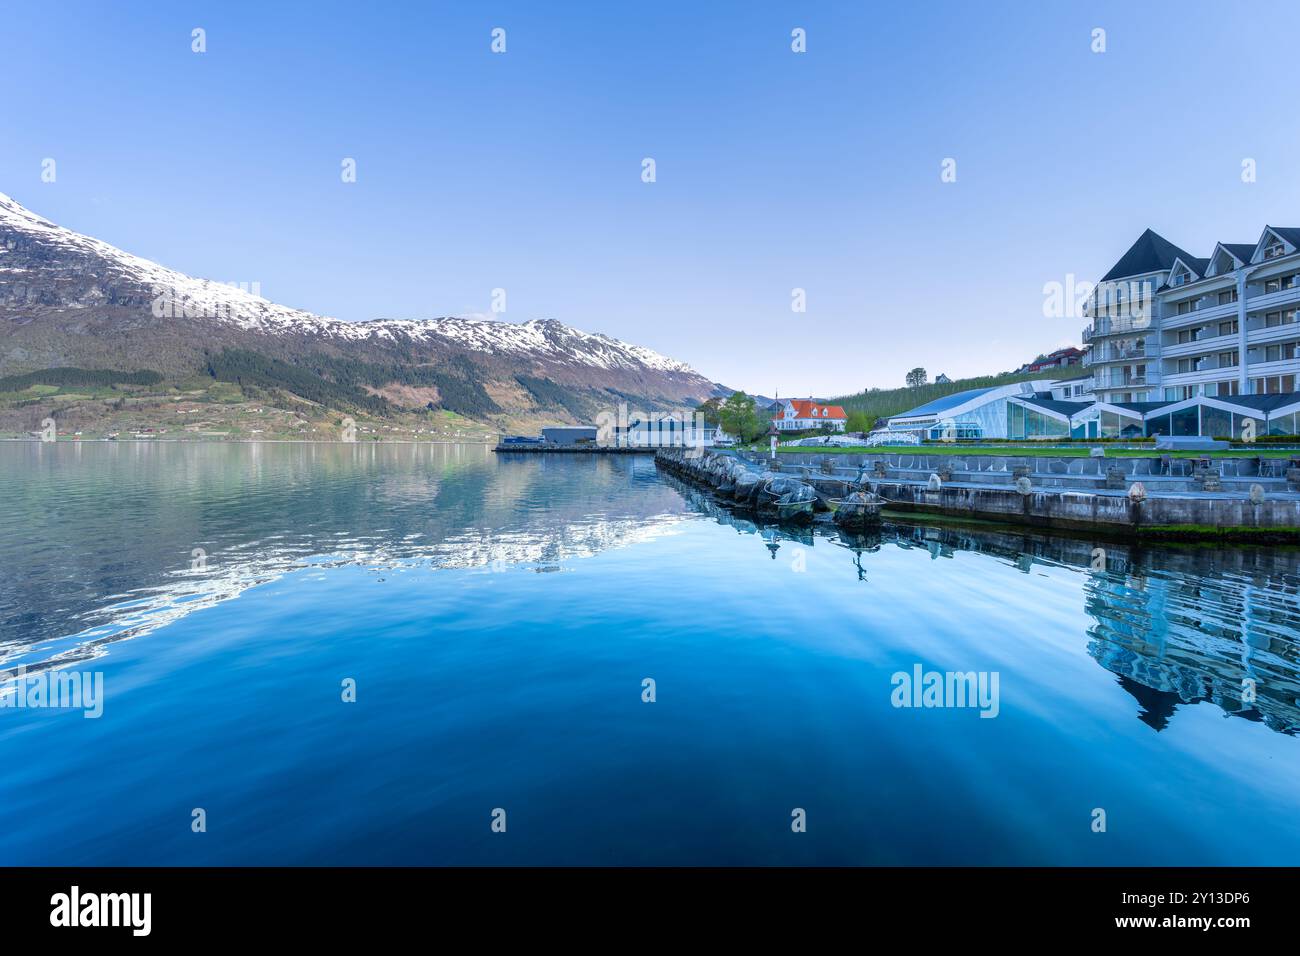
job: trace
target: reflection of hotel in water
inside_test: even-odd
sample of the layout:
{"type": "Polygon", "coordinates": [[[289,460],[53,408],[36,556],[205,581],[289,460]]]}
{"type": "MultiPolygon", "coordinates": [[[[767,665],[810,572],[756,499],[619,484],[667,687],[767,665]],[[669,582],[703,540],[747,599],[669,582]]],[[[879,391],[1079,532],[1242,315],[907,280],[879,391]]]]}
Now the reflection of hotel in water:
{"type": "Polygon", "coordinates": [[[1039,563],[1086,569],[1085,610],[1096,622],[1089,628],[1087,650],[1140,705],[1139,718],[1158,732],[1170,724],[1180,706],[1210,702],[1229,715],[1263,723],[1279,733],[1300,734],[1300,559],[1294,551],[1257,548],[1204,549],[1168,547],[1133,548],[1122,544],[1105,543],[1105,570],[1093,570],[1099,559],[1092,541],[1013,531],[972,531],[928,526],[887,524],[883,535],[824,538],[808,529],[793,533],[773,527],[758,527],[698,491],[682,487],[681,491],[693,507],[744,533],[759,533],[772,553],[784,542],[806,545],[831,541],[850,550],[860,578],[869,580],[870,556],[884,544],[925,549],[936,559],[966,550],[1007,558],[1027,574],[1039,563]],[[1255,702],[1243,702],[1247,679],[1254,682],[1255,702]]]}
{"type": "Polygon", "coordinates": [[[1142,719],[1158,730],[1167,725],[1179,705],[1211,701],[1229,715],[1262,721],[1275,730],[1291,734],[1300,730],[1300,681],[1298,677],[1300,620],[1294,575],[1284,579],[1262,574],[1219,574],[1205,577],[1138,571],[1127,574],[1096,572],[1086,586],[1088,612],[1097,620],[1088,650],[1104,667],[1120,676],[1122,684],[1144,707],[1142,719]],[[1250,703],[1246,689],[1252,685],[1257,699],[1250,703]]]}
{"type": "Polygon", "coordinates": [[[1158,731],[1169,725],[1180,705],[1211,702],[1227,714],[1262,723],[1287,735],[1300,732],[1300,563],[1293,552],[1249,548],[1218,550],[1159,548],[1142,550],[1106,543],[1105,570],[1090,570],[1100,561],[1091,542],[1031,535],[940,531],[929,528],[900,528],[900,537],[925,546],[1010,554],[1026,573],[1038,561],[1088,568],[1084,608],[1096,622],[1089,630],[1088,653],[1114,675],[1142,708],[1139,718],[1158,731]],[[1244,702],[1246,681],[1253,681],[1256,701],[1244,702]]]}

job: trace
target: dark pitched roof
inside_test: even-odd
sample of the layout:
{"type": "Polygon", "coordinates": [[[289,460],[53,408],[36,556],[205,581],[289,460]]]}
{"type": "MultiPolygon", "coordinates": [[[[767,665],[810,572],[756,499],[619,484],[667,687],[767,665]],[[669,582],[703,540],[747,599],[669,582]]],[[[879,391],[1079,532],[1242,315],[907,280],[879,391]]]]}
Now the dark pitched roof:
{"type": "Polygon", "coordinates": [[[1241,407],[1250,408],[1263,412],[1268,412],[1284,406],[1300,403],[1300,394],[1294,393],[1269,393],[1263,394],[1220,396],[1214,397],[1217,401],[1241,407]]]}
{"type": "Polygon", "coordinates": [[[1290,227],[1280,227],[1268,226],[1267,228],[1294,246],[1300,248],[1300,228],[1290,227]]]}
{"type": "MultiPolygon", "coordinates": [[[[1266,413],[1285,406],[1300,403],[1300,393],[1269,393],[1265,394],[1219,396],[1192,396],[1198,404],[1208,401],[1213,401],[1266,413]]],[[[1150,414],[1164,407],[1179,404],[1184,400],[1168,400],[1156,402],[1132,402],[1111,404],[1145,414],[1150,414]]]]}
{"type": "MultiPolygon", "coordinates": [[[[1195,273],[1191,283],[1201,281],[1204,277],[1211,261],[1209,258],[1196,258],[1179,255],[1179,259],[1195,273]]],[[[1175,288],[1168,280],[1159,286],[1157,291],[1163,292],[1175,288]]]]}
{"type": "Polygon", "coordinates": [[[1075,402],[1056,400],[1036,396],[1015,395],[1009,397],[1029,405],[1062,414],[1068,417],[1090,408],[1092,403],[1088,402],[1075,402]]]}
{"type": "Polygon", "coordinates": [[[1176,257],[1181,257],[1188,263],[1202,262],[1148,228],[1103,278],[1102,282],[1164,270],[1171,267],[1176,257]]]}
{"type": "Polygon", "coordinates": [[[1253,243],[1246,244],[1236,243],[1222,243],[1220,244],[1239,260],[1245,263],[1249,263],[1257,246],[1253,243]]]}

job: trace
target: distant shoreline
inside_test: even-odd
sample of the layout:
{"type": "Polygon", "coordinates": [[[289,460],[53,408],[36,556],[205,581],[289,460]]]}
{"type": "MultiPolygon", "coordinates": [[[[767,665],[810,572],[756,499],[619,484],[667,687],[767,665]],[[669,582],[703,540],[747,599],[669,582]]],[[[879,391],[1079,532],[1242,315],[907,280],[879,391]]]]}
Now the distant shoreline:
{"type": "Polygon", "coordinates": [[[194,439],[166,438],[71,438],[48,442],[28,437],[0,437],[0,442],[66,445],[97,444],[272,444],[293,444],[297,445],[316,444],[347,445],[479,445],[486,448],[493,448],[496,443],[491,441],[445,440],[429,440],[425,441],[392,439],[381,439],[349,442],[335,439],[194,439]]]}

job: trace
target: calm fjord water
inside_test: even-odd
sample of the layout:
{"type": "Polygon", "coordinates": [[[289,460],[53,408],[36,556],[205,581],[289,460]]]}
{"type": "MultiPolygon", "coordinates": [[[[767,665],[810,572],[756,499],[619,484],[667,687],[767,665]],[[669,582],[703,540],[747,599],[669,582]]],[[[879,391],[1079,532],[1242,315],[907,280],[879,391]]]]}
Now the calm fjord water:
{"type": "Polygon", "coordinates": [[[746,523],[656,469],[650,458],[497,457],[481,446],[0,444],[0,654],[5,666],[103,673],[103,716],[56,708],[0,709],[0,864],[478,863],[821,864],[905,863],[1260,864],[1300,861],[1300,599],[1300,560],[1292,550],[1108,548],[1106,571],[1091,569],[1092,542],[898,525],[873,538],[785,534],[746,523]],[[894,708],[892,674],[925,670],[997,672],[1000,710],[894,708]],[[507,833],[491,832],[492,809],[506,809],[507,833]],[[807,833],[791,832],[792,809],[807,811],[807,833]],[[1258,701],[1242,703],[1242,678],[1257,681],[1258,701]],[[206,810],[207,832],[191,832],[193,809],[206,810]],[[1094,808],[1106,810],[1106,833],[1092,832],[1094,808]],[[656,680],[656,702],[641,701],[645,677],[656,680]],[[356,702],[341,700],[344,680],[356,680],[356,702]]]}

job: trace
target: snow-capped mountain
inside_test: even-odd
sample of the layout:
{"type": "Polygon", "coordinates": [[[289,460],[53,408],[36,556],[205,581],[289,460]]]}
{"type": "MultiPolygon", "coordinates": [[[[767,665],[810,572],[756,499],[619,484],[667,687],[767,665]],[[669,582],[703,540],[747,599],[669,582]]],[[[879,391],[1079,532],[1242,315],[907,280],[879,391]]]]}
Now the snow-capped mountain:
{"type": "MultiPolygon", "coordinates": [[[[504,413],[545,413],[562,407],[570,419],[607,393],[643,398],[653,406],[692,403],[716,393],[717,387],[686,364],[647,348],[545,319],[517,324],[478,318],[390,319],[351,323],[272,303],[252,289],[191,277],[48,221],[0,193],[0,376],[58,367],[156,371],[174,377],[208,369],[213,351],[238,350],[321,372],[320,356],[363,363],[372,379],[378,366],[395,368],[393,385],[409,385],[402,367],[435,368],[491,396],[487,404],[504,413]],[[551,387],[578,392],[565,396],[551,387]]],[[[387,382],[363,383],[382,392],[387,382]]]]}

